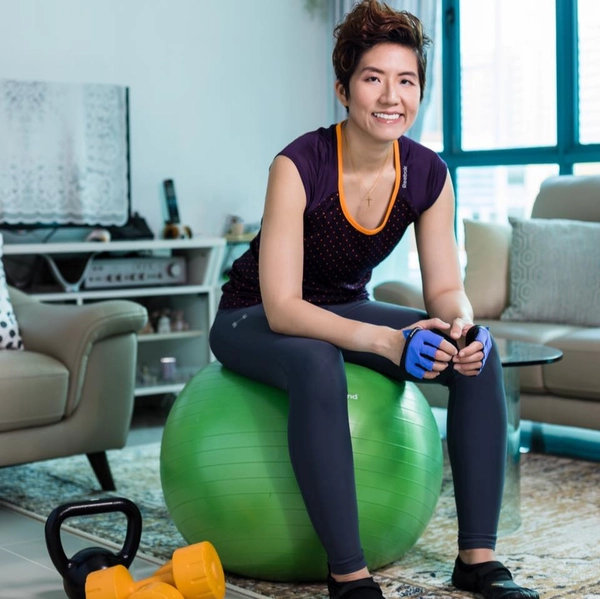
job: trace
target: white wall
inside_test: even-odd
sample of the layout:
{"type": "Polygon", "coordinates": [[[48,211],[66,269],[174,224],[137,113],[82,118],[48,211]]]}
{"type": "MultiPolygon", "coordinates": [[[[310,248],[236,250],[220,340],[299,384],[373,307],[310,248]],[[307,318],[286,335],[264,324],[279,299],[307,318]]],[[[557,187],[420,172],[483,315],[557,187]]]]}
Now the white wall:
{"type": "Polygon", "coordinates": [[[299,134],[330,123],[333,117],[330,34],[331,24],[310,17],[303,8],[304,0],[0,0],[0,78],[122,84],[130,87],[131,117],[132,207],[145,217],[155,233],[159,233],[166,215],[161,180],[172,177],[175,181],[181,219],[201,234],[221,234],[226,214],[240,214],[248,223],[260,220],[269,165],[276,152],[299,134]]]}

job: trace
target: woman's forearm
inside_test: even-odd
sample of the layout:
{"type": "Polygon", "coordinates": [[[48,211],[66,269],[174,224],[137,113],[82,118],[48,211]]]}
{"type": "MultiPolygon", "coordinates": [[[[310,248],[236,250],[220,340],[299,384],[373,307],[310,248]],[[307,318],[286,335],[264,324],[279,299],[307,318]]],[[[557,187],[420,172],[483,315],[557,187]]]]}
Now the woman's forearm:
{"type": "Polygon", "coordinates": [[[394,331],[390,328],[357,321],[340,316],[303,300],[299,298],[289,298],[278,305],[269,305],[270,301],[265,302],[265,309],[269,325],[273,331],[281,334],[312,338],[328,342],[346,350],[371,352],[388,357],[393,357],[398,350],[398,341],[394,331]]]}
{"type": "Polygon", "coordinates": [[[449,323],[453,322],[455,319],[460,318],[466,322],[473,323],[473,312],[472,307],[464,291],[460,290],[450,290],[439,294],[433,298],[425,298],[425,304],[428,314],[432,317],[437,317],[449,323]]]}

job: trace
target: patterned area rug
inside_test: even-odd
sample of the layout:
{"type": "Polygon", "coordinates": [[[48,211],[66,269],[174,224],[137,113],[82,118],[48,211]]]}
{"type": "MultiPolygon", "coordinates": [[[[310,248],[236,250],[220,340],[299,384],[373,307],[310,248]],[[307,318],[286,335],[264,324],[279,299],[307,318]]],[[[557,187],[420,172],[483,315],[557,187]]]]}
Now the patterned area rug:
{"type": "MultiPolygon", "coordinates": [[[[523,454],[521,465],[521,506],[522,524],[516,532],[501,537],[497,547],[499,558],[505,561],[521,584],[537,589],[544,599],[600,599],[600,463],[534,454],[523,454]]],[[[470,596],[453,589],[449,582],[455,553],[456,521],[449,470],[446,466],[442,494],[436,512],[425,533],[411,552],[399,561],[377,571],[375,575],[388,598],[403,597],[414,599],[446,599],[470,596]]],[[[159,444],[149,444],[108,453],[118,491],[112,495],[127,497],[135,502],[142,512],[143,528],[140,552],[166,562],[175,549],[186,544],[170,520],[162,496],[159,473],[159,444]]],[[[0,499],[46,518],[53,509],[66,502],[106,497],[110,494],[97,491],[97,482],[84,456],[0,469],[0,499]]],[[[324,585],[273,583],[227,575],[228,582],[236,587],[277,599],[318,599],[328,597],[324,585]]],[[[118,513],[105,516],[67,519],[63,524],[121,545],[124,535],[124,517],[118,513]]]]}

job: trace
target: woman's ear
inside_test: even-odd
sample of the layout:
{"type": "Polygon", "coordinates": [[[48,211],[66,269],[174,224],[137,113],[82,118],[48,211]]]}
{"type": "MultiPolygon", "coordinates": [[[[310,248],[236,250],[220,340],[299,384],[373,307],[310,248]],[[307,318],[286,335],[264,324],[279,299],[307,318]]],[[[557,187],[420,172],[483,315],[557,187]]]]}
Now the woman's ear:
{"type": "Polygon", "coordinates": [[[337,97],[340,102],[344,107],[348,108],[348,100],[347,96],[346,91],[342,83],[338,80],[336,80],[334,88],[335,88],[335,93],[337,97]]]}

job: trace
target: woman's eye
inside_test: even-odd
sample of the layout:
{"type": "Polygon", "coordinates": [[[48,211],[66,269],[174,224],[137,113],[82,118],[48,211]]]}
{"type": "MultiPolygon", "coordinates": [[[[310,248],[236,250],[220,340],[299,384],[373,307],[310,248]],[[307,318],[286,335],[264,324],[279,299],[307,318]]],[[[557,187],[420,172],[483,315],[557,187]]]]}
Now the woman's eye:
{"type": "Polygon", "coordinates": [[[402,81],[401,79],[401,84],[404,85],[412,85],[414,84],[412,80],[407,79],[403,79],[402,81]]]}
{"type": "Polygon", "coordinates": [[[370,76],[366,78],[366,81],[371,82],[375,82],[379,81],[378,77],[374,76],[370,76]]]}

